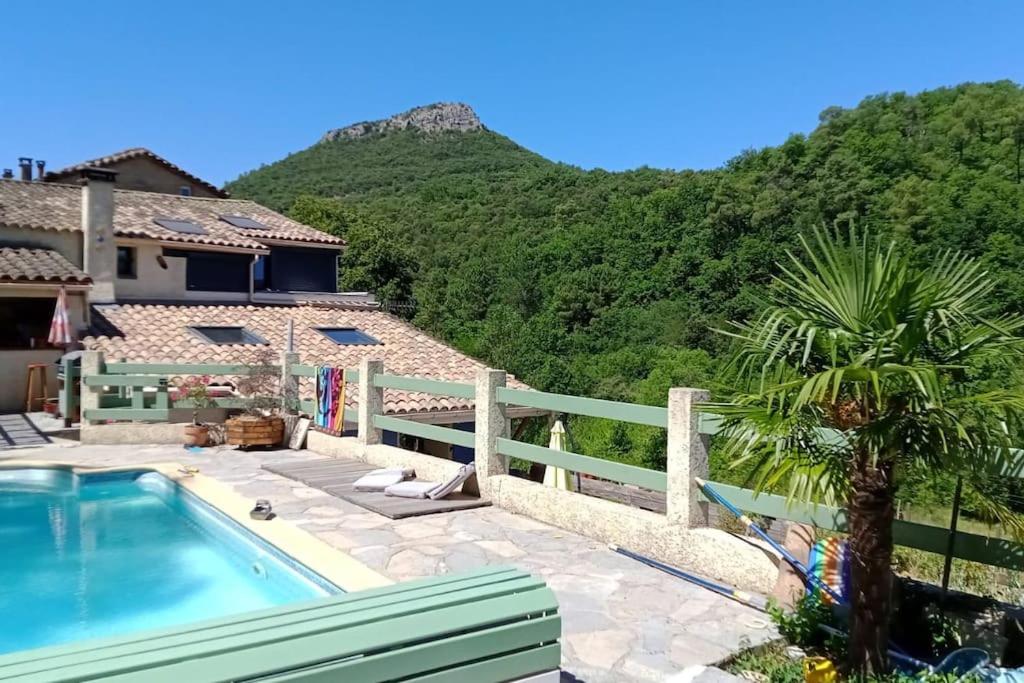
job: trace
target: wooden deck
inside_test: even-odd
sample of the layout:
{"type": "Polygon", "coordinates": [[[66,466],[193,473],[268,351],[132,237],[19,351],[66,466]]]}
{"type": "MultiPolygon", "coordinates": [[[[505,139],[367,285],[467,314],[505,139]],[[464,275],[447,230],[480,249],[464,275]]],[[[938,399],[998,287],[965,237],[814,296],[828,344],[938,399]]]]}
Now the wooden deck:
{"type": "Polygon", "coordinates": [[[315,461],[262,465],[265,470],[303,483],[381,515],[394,519],[474,508],[490,505],[489,501],[457,492],[439,500],[404,498],[386,495],[382,492],[361,492],[353,489],[353,482],[378,467],[361,461],[331,457],[315,461]]]}

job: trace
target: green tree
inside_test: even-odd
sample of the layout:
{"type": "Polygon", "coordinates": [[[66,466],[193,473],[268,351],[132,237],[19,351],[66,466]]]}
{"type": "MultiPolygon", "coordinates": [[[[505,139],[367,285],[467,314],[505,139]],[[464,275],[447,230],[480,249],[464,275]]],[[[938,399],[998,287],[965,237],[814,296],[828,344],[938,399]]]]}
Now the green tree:
{"type": "Polygon", "coordinates": [[[341,237],[346,241],[339,272],[339,287],[344,291],[368,291],[374,293],[383,304],[408,318],[415,313],[412,296],[413,282],[419,265],[411,250],[400,238],[396,231],[384,222],[364,215],[358,210],[337,199],[303,195],[297,198],[288,213],[291,217],[300,222],[341,237]]]}
{"type": "Polygon", "coordinates": [[[372,291],[384,305],[407,317],[411,317],[415,312],[412,299],[412,286],[418,264],[410,249],[401,242],[393,229],[381,223],[360,221],[352,224],[344,234],[346,245],[341,261],[339,284],[345,291],[372,291]]]}
{"type": "Polygon", "coordinates": [[[978,390],[971,371],[994,358],[1024,355],[1024,317],[992,314],[993,281],[973,260],[949,253],[923,268],[915,268],[907,255],[869,239],[859,240],[852,230],[849,239],[832,241],[820,230],[812,244],[802,239],[803,260],[792,255],[771,290],[769,306],[751,322],[737,324],[727,333],[736,343],[733,365],[740,388],[732,402],[719,406],[725,415],[726,453],[738,463],[755,462],[761,489],[789,476],[791,496],[845,496],[853,563],[849,665],[855,674],[883,674],[886,669],[891,597],[890,571],[893,543],[894,496],[900,476],[908,467],[958,473],[973,481],[1007,467],[1023,431],[1024,395],[1018,390],[978,390]]]}
{"type": "Polygon", "coordinates": [[[300,195],[294,202],[288,212],[289,217],[299,222],[337,236],[344,236],[353,216],[352,211],[341,202],[335,199],[308,195],[300,195]]]}

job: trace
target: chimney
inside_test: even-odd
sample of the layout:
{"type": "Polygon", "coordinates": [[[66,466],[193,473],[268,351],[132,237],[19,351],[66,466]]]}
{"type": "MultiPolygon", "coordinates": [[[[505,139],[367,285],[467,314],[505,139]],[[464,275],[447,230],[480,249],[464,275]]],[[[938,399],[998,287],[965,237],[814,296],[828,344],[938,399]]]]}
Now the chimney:
{"type": "Polygon", "coordinates": [[[83,234],[83,270],[94,280],[90,296],[91,303],[111,303],[115,302],[116,250],[113,228],[114,204],[114,185],[117,173],[106,169],[96,168],[86,168],[81,171],[82,193],[81,225],[83,234]]]}
{"type": "Polygon", "coordinates": [[[20,157],[18,161],[20,169],[20,179],[23,181],[31,181],[32,177],[32,158],[20,157]]]}
{"type": "Polygon", "coordinates": [[[4,168],[2,172],[2,179],[13,179],[14,175],[12,169],[8,168],[4,168]]]}
{"type": "Polygon", "coordinates": [[[36,160],[37,176],[37,181],[43,181],[45,172],[45,160],[36,160]]]}

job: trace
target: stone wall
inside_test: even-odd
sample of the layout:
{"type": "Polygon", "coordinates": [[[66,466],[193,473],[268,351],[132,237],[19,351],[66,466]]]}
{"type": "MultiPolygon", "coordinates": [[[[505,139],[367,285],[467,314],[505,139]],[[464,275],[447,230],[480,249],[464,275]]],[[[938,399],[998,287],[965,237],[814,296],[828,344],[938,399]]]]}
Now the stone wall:
{"type": "MultiPolygon", "coordinates": [[[[492,504],[512,512],[606,543],[613,544],[666,563],[739,588],[766,594],[772,590],[778,573],[777,559],[760,546],[723,531],[707,528],[689,528],[670,522],[666,516],[606,500],[558,489],[508,475],[494,475],[489,478],[488,486],[492,504]]],[[[412,467],[420,480],[442,481],[455,475],[460,465],[452,461],[380,444],[363,445],[354,437],[336,437],[311,430],[307,440],[307,448],[319,454],[362,460],[382,468],[412,467]]]]}

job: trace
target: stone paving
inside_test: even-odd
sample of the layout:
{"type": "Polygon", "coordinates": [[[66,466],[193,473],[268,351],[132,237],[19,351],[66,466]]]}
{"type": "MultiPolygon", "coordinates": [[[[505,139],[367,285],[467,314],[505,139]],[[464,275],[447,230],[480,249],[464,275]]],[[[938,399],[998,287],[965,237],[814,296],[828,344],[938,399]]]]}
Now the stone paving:
{"type": "Polygon", "coordinates": [[[466,570],[487,564],[511,564],[542,577],[556,593],[563,622],[563,681],[663,681],[689,666],[714,664],[745,646],[762,642],[775,635],[761,613],[614,553],[598,542],[492,507],[399,520],[382,517],[320,491],[261,469],[261,464],[323,458],[309,451],[242,452],[220,447],[196,453],[172,446],[89,446],[70,443],[2,452],[0,460],[14,458],[47,460],[94,466],[176,462],[198,467],[201,472],[233,487],[245,497],[270,499],[277,514],[397,581],[466,570]]]}

